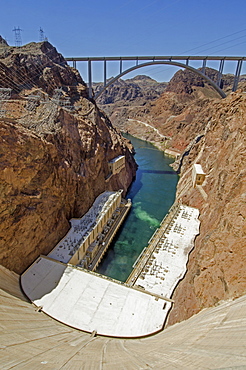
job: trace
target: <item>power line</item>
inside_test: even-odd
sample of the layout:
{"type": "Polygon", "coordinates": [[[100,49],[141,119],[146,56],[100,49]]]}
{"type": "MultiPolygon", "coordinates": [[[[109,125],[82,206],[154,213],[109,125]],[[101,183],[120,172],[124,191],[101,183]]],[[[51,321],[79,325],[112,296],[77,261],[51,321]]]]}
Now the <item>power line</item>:
{"type": "Polygon", "coordinates": [[[3,104],[6,100],[10,99],[11,93],[11,89],[9,88],[0,88],[0,117],[4,117],[6,113],[6,109],[4,109],[3,104]]]}
{"type": "MultiPolygon", "coordinates": [[[[0,63],[1,80],[9,87],[11,86],[14,90],[20,91],[23,86],[30,89],[34,86],[38,87],[34,80],[36,76],[42,75],[44,70],[47,65],[50,65],[51,61],[55,64],[51,68],[56,68],[57,65],[61,65],[64,66],[64,61],[57,63],[56,59],[60,60],[60,54],[58,54],[53,58],[49,58],[49,53],[53,53],[53,49],[47,51],[45,55],[46,55],[48,60],[46,64],[38,60],[33,60],[33,66],[35,66],[34,70],[35,74],[30,78],[25,78],[21,72],[17,74],[10,77],[5,73],[9,71],[4,69],[4,64],[0,63]],[[16,76],[18,83],[14,82],[16,76]]],[[[43,119],[48,125],[54,118],[57,110],[59,106],[63,106],[66,109],[71,110],[74,108],[71,102],[69,97],[64,97],[62,93],[62,87],[57,88],[57,85],[51,76],[47,85],[53,88],[53,96],[49,101],[45,101],[46,105],[46,111],[48,114],[46,118],[43,119]]],[[[43,100],[40,94],[36,95],[30,95],[26,97],[28,101],[25,107],[29,113],[29,116],[25,117],[25,123],[30,123],[32,119],[31,113],[33,112],[38,105],[38,101],[43,100]]],[[[2,105],[0,95],[0,116],[4,116],[6,114],[6,110],[2,105]]],[[[4,88],[2,91],[2,95],[11,89],[4,88]]]]}
{"type": "Polygon", "coordinates": [[[242,42],[241,42],[228,47],[218,50],[217,52],[220,52],[231,48],[236,46],[241,45],[246,43],[246,41],[242,42]]]}
{"type": "MultiPolygon", "coordinates": [[[[184,55],[188,52],[198,49],[199,49],[204,46],[210,45],[227,38],[238,34],[246,31],[246,29],[244,29],[233,33],[217,39],[201,45],[197,47],[187,50],[179,54],[180,55],[184,55]]],[[[246,35],[245,35],[238,37],[234,38],[231,40],[220,43],[217,45],[209,47],[211,48],[204,49],[198,53],[195,53],[195,55],[202,53],[202,52],[217,48],[221,46],[235,41],[243,38],[246,37],[246,35]]],[[[239,43],[229,46],[229,47],[218,50],[210,54],[214,54],[231,48],[235,46],[243,44],[244,42],[240,43],[239,43]]],[[[162,71],[154,73],[152,73],[153,75],[158,74],[167,70],[171,68],[170,67],[163,70],[162,68],[162,71]]],[[[154,67],[150,69],[149,68],[148,73],[150,72],[150,71],[159,69],[161,67],[154,67]]]]}
{"type": "MultiPolygon", "coordinates": [[[[246,31],[246,29],[244,29],[233,33],[217,39],[201,45],[197,47],[184,51],[182,54],[184,54],[191,51],[201,48],[201,47],[209,45],[218,41],[220,41],[224,39],[235,35],[242,32],[246,31]]],[[[232,41],[236,40],[234,39],[232,40],[230,41],[232,41]]],[[[217,45],[219,46],[222,44],[217,45]]]]}
{"type": "MultiPolygon", "coordinates": [[[[55,63],[56,59],[60,58],[60,55],[57,55],[55,58],[51,59],[49,58],[48,54],[52,52],[52,50],[50,50],[44,55],[46,55],[48,59],[47,63],[43,63],[39,61],[35,61],[34,66],[35,64],[35,67],[33,71],[35,74],[28,78],[23,77],[21,73],[16,74],[17,80],[17,81],[21,82],[24,87],[31,89],[33,84],[35,86],[36,84],[34,80],[36,77],[42,75],[44,69],[50,62],[51,61],[55,63]]],[[[20,89],[20,85],[17,84],[19,83],[14,82],[13,78],[9,77],[5,75],[4,77],[2,74],[1,78],[7,82],[7,84],[18,90],[20,89]]],[[[57,86],[53,80],[52,77],[49,82],[50,86],[54,89],[55,88],[57,88],[57,86]]],[[[0,63],[0,68],[4,73],[5,71],[2,65],[0,63]]]]}

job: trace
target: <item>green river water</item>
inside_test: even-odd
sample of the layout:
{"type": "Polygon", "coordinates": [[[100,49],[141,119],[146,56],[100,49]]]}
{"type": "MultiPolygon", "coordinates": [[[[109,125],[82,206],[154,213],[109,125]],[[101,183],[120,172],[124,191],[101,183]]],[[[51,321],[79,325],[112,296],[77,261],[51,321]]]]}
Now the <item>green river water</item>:
{"type": "Polygon", "coordinates": [[[136,152],[135,157],[138,167],[136,178],[129,189],[126,198],[130,198],[132,202],[132,207],[128,215],[98,268],[97,272],[124,282],[132,271],[132,266],[145,246],[146,247],[149,240],[173,203],[175,198],[176,188],[178,177],[177,173],[169,166],[173,161],[173,159],[165,155],[151,144],[145,141],[143,141],[129,135],[123,135],[131,140],[136,152]]]}

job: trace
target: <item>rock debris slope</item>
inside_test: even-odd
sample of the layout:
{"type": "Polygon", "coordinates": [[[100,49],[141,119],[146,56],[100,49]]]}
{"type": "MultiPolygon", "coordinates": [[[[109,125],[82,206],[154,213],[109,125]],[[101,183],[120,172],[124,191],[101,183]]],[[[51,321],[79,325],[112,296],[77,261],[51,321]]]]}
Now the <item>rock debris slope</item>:
{"type": "Polygon", "coordinates": [[[68,230],[69,226],[68,220],[73,217],[81,217],[90,207],[97,196],[106,190],[117,190],[122,187],[125,193],[135,174],[136,166],[131,153],[132,149],[128,142],[114,129],[108,119],[88,97],[87,87],[76,70],[68,66],[63,58],[49,42],[27,44],[19,49],[2,44],[0,48],[0,88],[11,89],[9,96],[1,100],[0,135],[0,187],[1,191],[0,202],[0,264],[20,274],[26,268],[42,253],[47,254],[68,230]],[[126,155],[126,166],[120,173],[108,179],[108,161],[119,155],[126,155]]]}

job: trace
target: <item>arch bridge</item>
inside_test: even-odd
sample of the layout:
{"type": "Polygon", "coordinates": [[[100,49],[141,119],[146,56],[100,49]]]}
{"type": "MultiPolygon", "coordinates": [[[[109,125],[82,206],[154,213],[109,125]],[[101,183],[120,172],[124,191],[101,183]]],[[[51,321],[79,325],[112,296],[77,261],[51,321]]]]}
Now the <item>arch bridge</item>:
{"type": "Polygon", "coordinates": [[[246,57],[228,56],[129,56],[121,57],[73,57],[65,58],[67,62],[72,62],[75,69],[78,62],[82,62],[87,63],[88,73],[89,96],[94,98],[95,100],[114,82],[128,73],[140,68],[155,65],[171,65],[190,70],[202,77],[219,93],[222,98],[226,96],[225,92],[222,90],[221,85],[222,76],[225,63],[231,61],[236,62],[236,67],[232,91],[236,91],[241,73],[243,63],[246,59],[246,57]],[[104,66],[103,69],[103,87],[99,92],[94,95],[92,87],[93,81],[93,62],[102,62],[104,66]],[[219,65],[216,82],[214,81],[206,75],[206,69],[207,63],[212,61],[218,61],[219,65]],[[119,72],[117,76],[107,81],[107,68],[109,62],[119,62],[119,72]],[[132,67],[123,69],[123,62],[128,62],[132,61],[134,65],[132,67]],[[201,61],[202,65],[199,69],[192,66],[191,63],[194,61],[201,61]]]}

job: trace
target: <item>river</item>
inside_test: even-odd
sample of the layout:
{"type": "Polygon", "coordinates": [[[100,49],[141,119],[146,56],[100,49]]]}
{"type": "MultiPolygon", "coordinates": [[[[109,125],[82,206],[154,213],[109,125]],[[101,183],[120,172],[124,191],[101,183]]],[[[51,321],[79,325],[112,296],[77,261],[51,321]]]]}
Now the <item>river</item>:
{"type": "Polygon", "coordinates": [[[132,207],[125,221],[116,236],[101,263],[97,269],[98,273],[105,275],[124,282],[132,271],[132,266],[144,247],[146,247],[149,240],[173,203],[175,198],[176,188],[178,177],[177,173],[169,166],[173,161],[173,159],[165,155],[151,144],[126,134],[124,136],[131,140],[136,152],[135,157],[138,167],[136,178],[129,189],[126,198],[130,198],[132,202],[132,207]]]}

